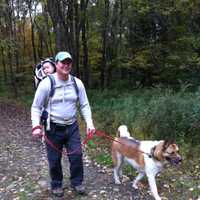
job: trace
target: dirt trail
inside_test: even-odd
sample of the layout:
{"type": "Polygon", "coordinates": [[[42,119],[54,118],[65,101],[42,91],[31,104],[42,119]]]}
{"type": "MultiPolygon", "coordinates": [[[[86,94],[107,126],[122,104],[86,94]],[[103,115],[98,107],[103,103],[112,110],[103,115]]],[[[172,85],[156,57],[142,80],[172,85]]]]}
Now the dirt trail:
{"type": "MultiPolygon", "coordinates": [[[[46,159],[45,147],[42,143],[31,140],[31,131],[29,110],[17,105],[9,103],[5,104],[0,102],[0,178],[0,200],[51,200],[52,198],[49,192],[49,188],[48,165],[46,159]]],[[[127,178],[121,186],[117,186],[113,184],[112,169],[108,169],[104,167],[99,166],[89,159],[84,152],[84,163],[85,179],[84,183],[88,192],[88,196],[76,196],[69,186],[68,162],[66,157],[63,159],[65,179],[64,178],[65,195],[64,199],[67,200],[75,199],[86,200],[128,200],[141,200],[139,199],[148,200],[154,199],[148,194],[148,185],[146,184],[142,190],[136,192],[131,186],[131,181],[127,178]]],[[[169,193],[167,199],[172,200],[169,193]]],[[[162,192],[165,191],[163,186],[162,192]]]]}

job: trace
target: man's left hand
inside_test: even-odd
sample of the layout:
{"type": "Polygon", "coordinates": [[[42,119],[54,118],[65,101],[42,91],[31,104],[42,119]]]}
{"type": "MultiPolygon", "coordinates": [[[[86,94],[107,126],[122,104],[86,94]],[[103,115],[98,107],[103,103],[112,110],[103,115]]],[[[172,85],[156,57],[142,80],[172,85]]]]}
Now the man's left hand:
{"type": "Polygon", "coordinates": [[[93,127],[89,128],[87,128],[87,137],[89,138],[93,138],[94,135],[96,131],[97,130],[93,127]]]}

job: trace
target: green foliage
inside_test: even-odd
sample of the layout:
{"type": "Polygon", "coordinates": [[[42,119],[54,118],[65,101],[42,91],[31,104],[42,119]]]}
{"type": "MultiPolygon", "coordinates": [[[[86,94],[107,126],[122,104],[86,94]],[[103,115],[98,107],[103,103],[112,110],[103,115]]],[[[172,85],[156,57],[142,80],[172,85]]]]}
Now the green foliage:
{"type": "Polygon", "coordinates": [[[153,139],[173,138],[181,142],[191,143],[197,145],[200,138],[199,134],[200,128],[200,90],[193,92],[187,92],[187,88],[183,87],[181,91],[175,92],[170,89],[163,89],[159,88],[153,89],[141,89],[130,92],[105,91],[100,93],[96,92],[94,97],[90,92],[93,112],[96,120],[98,123],[97,128],[104,130],[109,134],[115,135],[117,128],[120,124],[126,124],[133,136],[142,139],[146,138],[153,139]]]}
{"type": "Polygon", "coordinates": [[[152,98],[148,106],[142,113],[138,116],[137,121],[139,127],[143,127],[143,131],[147,132],[155,138],[174,138],[179,140],[184,139],[190,142],[198,144],[197,141],[198,137],[199,125],[200,121],[199,120],[199,115],[200,105],[196,99],[195,95],[187,93],[187,95],[179,93],[177,94],[167,93],[163,96],[156,98],[152,98]]]}
{"type": "MultiPolygon", "coordinates": [[[[108,82],[106,88],[118,84],[118,80],[126,82],[128,77],[125,74],[133,73],[129,77],[130,82],[125,86],[131,88],[133,84],[150,87],[156,85],[161,84],[173,87],[180,87],[180,83],[191,83],[195,87],[199,85],[200,71],[200,38],[199,13],[200,3],[192,1],[156,0],[152,1],[144,0],[129,0],[117,1],[89,1],[86,10],[79,3],[76,12],[71,12],[72,3],[66,4],[61,3],[62,7],[60,17],[53,19],[49,8],[51,1],[41,0],[31,2],[32,6],[37,4],[43,7],[39,10],[35,10],[34,6],[29,10],[30,2],[22,1],[18,1],[14,7],[10,7],[4,0],[0,5],[0,9],[2,16],[0,43],[1,50],[0,69],[4,67],[9,71],[11,65],[21,72],[28,63],[33,66],[41,57],[51,56],[58,49],[63,48],[71,51],[73,56],[79,54],[79,67],[81,78],[86,79],[85,71],[89,70],[88,76],[91,88],[100,87],[102,81],[108,82]],[[83,66],[82,24],[82,16],[86,16],[85,22],[88,50],[88,70],[83,66]],[[78,46],[76,45],[76,33],[80,33],[78,46]],[[59,32],[55,25],[61,22],[59,32]],[[15,21],[10,22],[9,14],[12,14],[11,19],[15,21]],[[34,19],[32,27],[30,16],[34,19]],[[105,45],[105,56],[102,49],[105,45]],[[106,41],[103,46],[104,36],[106,41]],[[7,55],[12,54],[12,59],[7,55]],[[102,63],[104,56],[106,61],[102,63]],[[58,43],[63,46],[57,47],[58,43]],[[105,18],[106,9],[108,12],[105,18]],[[73,30],[71,27],[74,22],[73,30]]],[[[24,71],[28,72],[27,67],[24,71]]],[[[31,72],[28,76],[32,76],[31,72]]]]}
{"type": "Polygon", "coordinates": [[[101,153],[103,154],[99,153],[101,154],[96,155],[95,159],[98,163],[103,165],[104,166],[112,166],[112,160],[110,155],[108,154],[101,153]]]}

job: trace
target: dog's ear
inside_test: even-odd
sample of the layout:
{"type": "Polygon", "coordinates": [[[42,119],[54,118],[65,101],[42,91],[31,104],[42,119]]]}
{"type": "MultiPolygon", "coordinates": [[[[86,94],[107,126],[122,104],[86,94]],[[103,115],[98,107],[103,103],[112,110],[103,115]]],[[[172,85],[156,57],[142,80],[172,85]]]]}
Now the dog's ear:
{"type": "Polygon", "coordinates": [[[175,143],[175,140],[173,139],[166,139],[164,142],[163,147],[163,151],[165,151],[169,146],[170,145],[175,143]]]}

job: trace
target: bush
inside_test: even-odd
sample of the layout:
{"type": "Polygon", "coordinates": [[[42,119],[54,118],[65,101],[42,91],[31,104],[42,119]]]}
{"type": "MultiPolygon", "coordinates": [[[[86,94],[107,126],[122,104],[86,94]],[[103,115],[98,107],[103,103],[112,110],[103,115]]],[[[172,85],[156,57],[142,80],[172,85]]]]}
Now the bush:
{"type": "Polygon", "coordinates": [[[158,139],[173,138],[179,141],[185,141],[196,145],[200,139],[200,118],[199,120],[200,112],[200,89],[195,92],[187,92],[185,89],[178,92],[168,89],[155,88],[153,89],[140,89],[130,92],[120,93],[116,91],[108,91],[94,92],[94,96],[91,96],[91,102],[96,123],[98,130],[98,126],[102,130],[106,131],[111,134],[115,134],[117,127],[121,124],[126,124],[133,136],[142,139],[158,139]]]}

